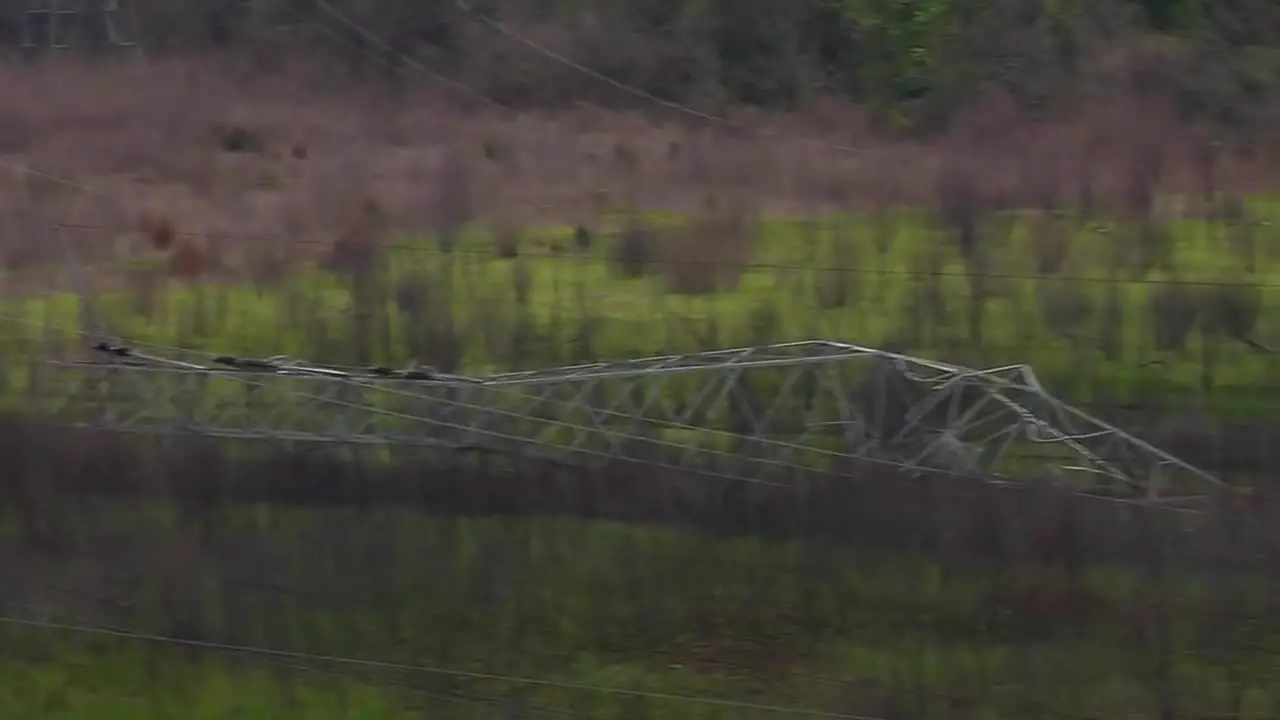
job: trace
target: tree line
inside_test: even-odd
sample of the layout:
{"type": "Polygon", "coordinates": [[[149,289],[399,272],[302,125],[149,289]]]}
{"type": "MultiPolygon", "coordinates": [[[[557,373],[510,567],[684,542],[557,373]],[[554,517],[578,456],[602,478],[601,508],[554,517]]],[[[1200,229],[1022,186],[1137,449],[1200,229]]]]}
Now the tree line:
{"type": "MultiPolygon", "coordinates": [[[[996,87],[1029,107],[1089,97],[1102,90],[1137,88],[1169,94],[1186,112],[1238,123],[1245,109],[1270,102],[1280,84],[1280,6],[1267,0],[774,0],[470,0],[330,0],[330,7],[369,32],[355,31],[316,0],[211,0],[177,3],[166,0],[125,0],[136,2],[140,36],[154,54],[231,47],[268,63],[279,50],[304,48],[362,76],[400,77],[410,65],[421,64],[511,105],[551,105],[588,99],[609,102],[609,86],[562,61],[586,67],[653,96],[706,108],[727,105],[797,106],[817,96],[837,96],[863,104],[887,121],[925,126],[946,116],[979,88],[996,87]],[[513,34],[555,54],[555,60],[513,34]]],[[[28,0],[0,0],[0,32],[14,45],[18,41],[28,0]]]]}

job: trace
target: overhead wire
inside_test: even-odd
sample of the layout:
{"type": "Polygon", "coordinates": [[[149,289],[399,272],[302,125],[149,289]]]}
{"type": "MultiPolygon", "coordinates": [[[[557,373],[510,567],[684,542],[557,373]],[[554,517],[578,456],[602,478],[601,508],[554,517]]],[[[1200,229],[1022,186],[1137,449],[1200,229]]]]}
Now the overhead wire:
{"type": "MultiPolygon", "coordinates": [[[[410,696],[455,705],[479,705],[500,706],[510,698],[452,690],[437,690],[424,688],[419,684],[400,678],[373,676],[354,672],[358,670],[386,672],[387,668],[365,665],[353,667],[348,663],[338,663],[339,669],[319,665],[335,665],[326,658],[282,656],[274,654],[249,654],[254,662],[281,668],[301,674],[326,676],[354,682],[375,684],[380,687],[393,688],[410,696]]],[[[518,707],[523,711],[534,715],[593,720],[601,720],[597,715],[541,706],[522,702],[518,707]]],[[[9,602],[1,609],[0,624],[5,623],[7,618],[27,622],[31,617],[19,617],[17,613],[42,615],[46,614],[31,604],[9,602]]],[[[137,632],[121,626],[100,624],[77,626],[107,631],[127,640],[137,632]]],[[[246,655],[237,650],[218,648],[198,648],[204,650],[219,651],[229,655],[246,655]]],[[[51,630],[67,630],[63,627],[40,629],[51,630]]],[[[21,622],[19,626],[40,627],[21,622]]],[[[47,619],[34,622],[55,622],[47,619]]]]}
{"type": "Polygon", "coordinates": [[[630,95],[691,117],[744,132],[754,133],[768,137],[783,138],[811,143],[847,154],[865,154],[865,150],[825,139],[791,133],[778,133],[772,129],[747,126],[724,117],[701,111],[680,103],[665,99],[575,61],[527,36],[511,29],[505,24],[478,10],[468,0],[455,0],[455,4],[461,11],[503,36],[523,45],[544,57],[630,95]]]}
{"type": "MultiPolygon", "coordinates": [[[[1119,280],[1106,276],[988,272],[976,274],[958,270],[937,270],[885,267],[846,267],[757,260],[750,260],[740,265],[745,271],[804,272],[818,274],[848,274],[856,276],[880,276],[914,278],[971,279],[975,277],[993,280],[1028,281],[1133,286],[1165,286],[1219,288],[1280,288],[1280,282],[1250,282],[1162,277],[1129,277],[1119,280]]],[[[283,234],[187,231],[177,230],[175,236],[212,240],[283,241],[290,245],[311,246],[329,246],[326,241],[310,238],[293,238],[283,234]]],[[[386,251],[418,253],[440,257],[454,255],[498,260],[491,248],[458,246],[447,250],[423,244],[395,242],[379,244],[386,251]]],[[[584,264],[606,262],[607,258],[594,254],[582,254],[522,248],[518,256],[555,263],[584,264]]],[[[721,265],[715,258],[656,258],[649,262],[655,267],[710,267],[721,265]]],[[[48,224],[54,228],[100,232],[133,232],[136,228],[89,223],[58,222],[48,224]]]]}
{"type": "Polygon", "coordinates": [[[770,712],[835,720],[886,720],[877,717],[709,697],[633,689],[435,666],[313,653],[274,648],[173,637],[146,632],[24,618],[10,614],[0,615],[0,624],[46,630],[51,630],[202,650],[371,669],[390,670],[463,679],[491,681],[530,687],[540,687],[616,696],[636,697],[660,701],[744,711],[770,712]]]}
{"type": "MultiPolygon", "coordinates": [[[[41,171],[26,167],[8,160],[3,161],[11,167],[30,175],[44,178],[84,192],[100,193],[82,184],[41,171]]],[[[369,41],[375,41],[379,39],[354,21],[340,12],[326,0],[317,0],[329,16],[358,32],[369,41]]],[[[760,263],[755,267],[767,267],[775,269],[804,270],[813,270],[811,266],[800,266],[771,263],[760,263]]],[[[82,229],[106,230],[106,227],[83,224],[62,223],[58,225],[65,230],[75,227],[82,229]]],[[[407,61],[410,66],[433,75],[440,79],[437,74],[411,58],[402,58],[402,60],[407,61]]],[[[379,413],[386,413],[385,409],[353,403],[343,403],[353,407],[379,413]]],[[[182,362],[163,359],[152,358],[152,360],[166,360],[170,366],[178,366],[187,369],[197,369],[193,366],[182,362]]],[[[426,422],[433,422],[426,418],[395,413],[398,417],[426,422]]],[[[484,20],[496,29],[506,31],[505,27],[486,16],[484,20]]],[[[78,294],[82,304],[89,302],[83,290],[79,290],[78,294]]],[[[79,271],[80,265],[79,260],[72,255],[73,270],[79,271]]],[[[341,381],[358,385],[362,384],[359,379],[345,378],[341,381]]],[[[185,353],[194,352],[188,348],[174,348],[170,347],[169,350],[185,353]]],[[[312,395],[310,399],[333,402],[332,399],[312,395]]],[[[390,52],[396,52],[388,45],[382,42],[381,47],[390,52]]],[[[237,379],[261,386],[261,384],[242,378],[237,379]]],[[[507,440],[520,440],[520,438],[502,436],[507,440]]],[[[97,345],[101,348],[109,345],[101,342],[97,345]]],[[[464,404],[458,404],[469,409],[478,409],[480,408],[469,407],[464,404]]],[[[213,234],[201,233],[200,236],[209,237],[213,234]]],[[[214,354],[196,351],[210,357],[214,354]]],[[[221,361],[227,360],[227,356],[222,356],[221,361]]],[[[487,411],[492,411],[492,408],[483,408],[487,411]]],[[[735,479],[745,479],[735,476],[731,476],[735,479]]],[[[457,405],[457,401],[447,401],[457,405]]],[[[560,58],[566,62],[571,62],[566,59],[560,58]]],[[[470,11],[470,9],[465,7],[462,9],[470,11]]],[[[838,269],[830,269],[834,271],[841,271],[838,269]]],[[[956,275],[965,275],[960,272],[956,275]]],[[[539,47],[535,44],[535,50],[539,47]]],[[[220,360],[216,356],[214,360],[220,360]]],[[[243,361],[239,361],[242,366],[243,361]]],[[[292,394],[300,394],[296,392],[292,394]]]]}
{"type": "MultiPolygon", "coordinates": [[[[487,428],[454,426],[443,421],[368,404],[291,389],[284,389],[285,395],[395,419],[478,434],[493,440],[518,444],[528,443],[528,438],[487,428]]],[[[441,397],[432,397],[431,402],[435,405],[509,416],[520,417],[513,411],[481,406],[441,397]]],[[[710,469],[700,469],[698,474],[738,482],[785,487],[791,487],[787,484],[710,469]]],[[[273,387],[264,376],[233,373],[226,376],[235,382],[262,389],[273,387]]],[[[687,471],[684,467],[665,461],[641,458],[626,458],[642,466],[675,471],[687,471]]],[[[591,448],[578,447],[571,449],[573,453],[610,462],[618,462],[618,456],[608,452],[591,448]]],[[[372,383],[334,376],[332,381],[354,386],[372,388],[384,391],[388,389],[372,383]]],[[[542,419],[542,422],[563,427],[578,428],[567,421],[542,419]]],[[[612,431],[602,430],[601,434],[623,440],[635,438],[612,431]]],[[[191,364],[179,361],[171,364],[179,369],[200,370],[191,364]]],[[[656,444],[679,448],[684,447],[675,443],[648,439],[656,444]]],[[[2,320],[37,323],[12,316],[0,316],[2,320]]],[[[86,335],[84,331],[71,328],[57,328],[63,331],[86,335]]],[[[417,400],[424,399],[419,394],[403,393],[417,400]]]]}
{"type": "Polygon", "coordinates": [[[491,107],[503,109],[510,109],[504,105],[469,86],[428,67],[417,59],[397,50],[389,43],[350,16],[342,12],[328,0],[315,0],[323,14],[335,20],[367,42],[386,53],[394,56],[411,68],[423,73],[457,92],[491,107]]]}
{"type": "MultiPolygon", "coordinates": [[[[640,697],[745,710],[768,711],[851,720],[883,720],[868,716],[841,714],[710,698],[657,693],[439,668],[401,664],[187,640],[121,630],[26,620],[6,616],[0,618],[3,623],[181,645],[206,649],[241,652],[299,661],[314,661],[445,675],[640,697]]],[[[729,120],[662,99],[579,64],[517,33],[459,0],[458,6],[489,27],[549,58],[644,99],[698,118],[731,127],[742,127],[729,120]]],[[[326,0],[316,0],[326,14],[356,32],[367,41],[385,51],[396,54],[407,66],[429,75],[457,91],[492,106],[505,107],[480,93],[431,69],[415,59],[396,52],[393,48],[342,13],[326,0]]],[[[113,196],[88,186],[1,157],[0,162],[18,172],[52,181],[77,191],[108,197],[113,196]]],[[[67,242],[68,262],[73,275],[80,275],[85,267],[73,245],[67,242]]],[[[812,271],[813,267],[756,262],[752,267],[812,271]]],[[[54,228],[108,230],[105,226],[58,222],[54,228]]],[[[213,353],[171,346],[148,344],[167,351],[198,354],[213,357],[213,353]]],[[[810,138],[798,138],[820,143],[843,152],[858,152],[855,148],[810,138]]],[[[79,302],[89,302],[87,290],[77,279],[79,302]]],[[[185,236],[196,235],[209,238],[224,234],[182,232],[185,236]]],[[[383,409],[355,404],[358,408],[379,413],[383,409]]],[[[826,268],[832,272],[851,272],[857,269],[826,268]]],[[[246,378],[237,378],[248,385],[262,385],[246,378]]],[[[428,419],[402,414],[405,419],[424,421],[428,419]]],[[[76,331],[91,338],[100,336],[105,329],[96,334],[76,331]]],[[[779,135],[769,129],[756,130],[766,135],[779,135]]],[[[397,249],[424,249],[412,246],[401,246],[397,249]]],[[[316,397],[328,403],[333,399],[316,397]]],[[[561,260],[571,259],[547,254],[561,260]]]]}
{"type": "MultiPolygon", "coordinates": [[[[463,425],[381,407],[374,404],[321,395],[293,389],[283,389],[284,395],[375,415],[480,435],[492,440],[513,443],[517,446],[530,443],[530,438],[470,424],[463,425]]],[[[401,396],[417,401],[430,400],[431,405],[522,420],[528,417],[518,411],[438,396],[426,396],[391,386],[378,381],[327,374],[317,376],[331,381],[383,394],[401,396]]],[[[1015,479],[916,465],[868,455],[859,455],[852,458],[870,465],[898,470],[973,479],[996,487],[1016,487],[1015,479]]],[[[576,454],[610,462],[622,459],[646,467],[679,472],[690,471],[686,466],[657,459],[627,456],[621,458],[614,452],[573,445],[566,450],[571,457],[576,454]]],[[[707,477],[756,485],[793,489],[792,484],[712,468],[694,468],[697,474],[707,477]]],[[[1176,507],[1177,499],[1161,498],[1136,499],[1082,491],[1084,496],[1116,504],[1170,508],[1178,512],[1196,512],[1176,507]]],[[[585,429],[616,440],[639,440],[679,451],[687,450],[686,446],[674,442],[633,435],[600,427],[590,427],[585,429]]],[[[273,388],[269,375],[233,372],[224,376],[235,382],[260,389],[273,388]]],[[[846,457],[837,452],[765,438],[764,442],[804,452],[819,452],[832,458],[846,457]]],[[[165,367],[202,372],[208,369],[190,363],[159,357],[147,357],[165,367]]],[[[765,466],[777,466],[788,472],[807,468],[773,458],[751,457],[752,462],[765,466]]],[[[527,394],[522,394],[527,401],[577,408],[575,404],[566,400],[527,394]]],[[[583,427],[561,419],[539,417],[539,422],[572,430],[583,430],[583,427]]],[[[0,314],[0,321],[46,327],[46,323],[0,314]]],[[[121,358],[135,354],[125,346],[97,348],[121,358]]],[[[630,415],[616,410],[591,408],[591,413],[631,419],[630,415]]],[[[706,454],[736,458],[736,453],[712,448],[699,449],[706,454]]],[[[708,429],[671,422],[662,424],[670,428],[717,432],[708,429]]],[[[529,456],[558,462],[557,456],[534,453],[529,456]]],[[[54,326],[60,331],[83,335],[78,329],[54,326]]],[[[195,354],[218,357],[204,351],[187,351],[195,354]]],[[[461,449],[487,449],[483,445],[461,449]]],[[[1057,459],[1052,455],[1046,455],[1044,459],[1057,459]]]]}

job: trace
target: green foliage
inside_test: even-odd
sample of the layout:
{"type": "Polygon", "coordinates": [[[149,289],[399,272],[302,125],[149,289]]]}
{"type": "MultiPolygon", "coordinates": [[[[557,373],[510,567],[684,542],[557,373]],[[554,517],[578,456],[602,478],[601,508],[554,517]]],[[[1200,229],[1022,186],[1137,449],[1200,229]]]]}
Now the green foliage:
{"type": "MultiPolygon", "coordinates": [[[[885,119],[921,120],[921,113],[945,114],[982,86],[997,84],[1025,101],[1038,102],[1087,73],[1083,49],[1119,37],[1161,36],[1181,48],[1182,60],[1166,69],[1191,106],[1210,105],[1209,111],[1232,113],[1232,104],[1275,95],[1277,84],[1268,55],[1277,38],[1269,4],[1259,0],[1103,0],[1095,4],[1069,0],[788,0],[622,0],[606,4],[567,0],[556,2],[475,2],[474,9],[516,33],[527,35],[571,60],[653,95],[693,105],[723,102],[783,106],[799,103],[815,92],[834,92],[879,110],[885,119]]],[[[358,35],[315,4],[283,0],[254,6],[224,1],[211,9],[179,8],[142,1],[140,11],[149,44],[160,49],[246,45],[268,63],[268,48],[285,32],[295,42],[309,43],[359,76],[397,78],[418,73],[409,58],[430,55],[432,70],[514,104],[556,103],[602,93],[606,86],[569,65],[542,56],[489,28],[451,0],[378,0],[369,3],[335,2],[332,6],[371,35],[358,35]]],[[[0,21],[20,22],[21,7],[7,7],[0,21]]]]}
{"type": "MultiPolygon", "coordinates": [[[[501,258],[502,236],[462,235],[452,257],[441,253],[430,238],[388,249],[387,275],[372,279],[388,298],[367,308],[379,339],[368,349],[375,364],[402,367],[411,360],[475,373],[819,338],[843,339],[976,366],[1030,363],[1048,388],[1073,403],[1137,400],[1153,392],[1186,399],[1203,392],[1207,360],[1197,348],[1217,347],[1210,371],[1219,378],[1208,404],[1218,413],[1245,420],[1273,412],[1270,401],[1255,391],[1274,377],[1275,360],[1264,348],[1280,347],[1274,316],[1279,299],[1275,261],[1262,260],[1253,274],[1224,237],[1198,221],[1175,221],[1165,227],[1167,263],[1137,266],[1114,278],[1108,264],[1117,237],[1132,240],[1134,234],[1068,228],[1070,252],[1052,275],[1041,275],[1036,219],[1009,220],[1008,239],[975,266],[920,213],[901,213],[889,221],[847,215],[822,221],[832,229],[805,240],[814,220],[766,219],[736,265],[734,282],[704,294],[674,293],[662,248],[687,232],[662,219],[629,212],[590,246],[572,251],[574,227],[527,230],[517,258],[501,258]],[[874,239],[888,221],[897,240],[885,254],[872,252],[874,239]],[[773,318],[763,336],[758,326],[762,311],[773,318]]],[[[332,273],[295,267],[265,284],[248,282],[195,289],[162,278],[103,295],[97,307],[113,331],[142,343],[193,346],[213,352],[304,357],[318,362],[357,363],[352,290],[332,273]]],[[[61,295],[7,301],[4,313],[67,328],[78,324],[75,297],[61,295]]],[[[27,357],[44,340],[11,338],[11,357],[27,357]]],[[[676,257],[707,278],[718,272],[703,256],[676,257]]],[[[1250,211],[1266,218],[1275,209],[1256,202],[1250,211]]],[[[707,242],[686,247],[706,251],[707,242]]]]}
{"type": "MultiPolygon", "coordinates": [[[[7,716],[101,720],[163,718],[494,718],[526,717],[489,700],[517,697],[540,714],[716,720],[777,718],[783,714],[722,704],[681,702],[669,696],[698,696],[779,706],[802,706],[844,717],[874,713],[893,695],[910,695],[919,720],[951,719],[959,701],[977,717],[1022,718],[1027,707],[1054,699],[1060,716],[1111,719],[1149,716],[1155,647],[1132,626],[1167,606],[1177,642],[1178,716],[1215,717],[1239,706],[1238,718],[1275,717],[1280,695],[1276,677],[1278,625],[1263,581],[1177,575],[1156,588],[1137,570],[1092,562],[1069,574],[1052,567],[863,550],[837,544],[741,537],[581,520],[442,517],[395,509],[294,510],[265,505],[233,510],[210,530],[211,539],[178,570],[153,560],[100,604],[127,597],[128,628],[164,635],[180,607],[216,641],[402,664],[407,669],[377,668],[315,659],[210,651],[48,629],[0,626],[0,704],[7,716]],[[646,716],[624,698],[581,685],[653,692],[646,716]],[[1253,617],[1251,632],[1223,632],[1215,622],[1224,617],[1253,617]],[[488,677],[446,677],[409,666],[475,670],[488,677]],[[199,580],[199,591],[175,593],[172,584],[199,580]],[[1250,688],[1247,702],[1231,704],[1236,687],[1250,688]],[[271,572],[269,585],[255,579],[264,561],[271,572]],[[517,684],[506,677],[534,678],[536,683],[517,684]]],[[[151,540],[143,552],[159,555],[191,540],[170,509],[97,502],[78,511],[84,542],[105,535],[151,540]]],[[[41,615],[76,624],[119,626],[124,622],[76,619],[89,597],[59,593],[43,604],[41,615]]],[[[43,559],[40,572],[72,587],[84,585],[83,556],[43,559]]]]}

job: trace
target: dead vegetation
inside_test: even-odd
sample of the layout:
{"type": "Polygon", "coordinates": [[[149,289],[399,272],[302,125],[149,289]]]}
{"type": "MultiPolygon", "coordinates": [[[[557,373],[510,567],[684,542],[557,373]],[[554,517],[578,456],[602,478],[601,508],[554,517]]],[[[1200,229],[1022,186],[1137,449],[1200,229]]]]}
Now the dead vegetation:
{"type": "MultiPolygon", "coordinates": [[[[1073,496],[1044,482],[1002,488],[977,478],[910,476],[881,467],[852,468],[846,475],[790,477],[807,491],[683,470],[619,464],[590,471],[523,458],[498,456],[446,472],[412,459],[371,462],[309,448],[218,447],[203,440],[50,429],[10,417],[0,421],[10,472],[0,476],[0,503],[13,530],[0,543],[9,573],[0,595],[7,612],[34,606],[46,617],[207,642],[299,648],[335,656],[353,638],[373,657],[400,651],[492,662],[497,653],[526,657],[535,639],[545,647],[536,672],[553,675],[588,653],[578,629],[606,635],[608,653],[636,653],[690,665],[678,670],[749,683],[815,680],[811,650],[836,637],[867,637],[867,616],[910,629],[914,642],[892,656],[905,666],[937,667],[937,646],[1074,647],[1103,634],[1124,660],[1124,678],[1158,685],[1149,668],[1182,652],[1201,652],[1202,662],[1224,663],[1256,646],[1251,633],[1223,634],[1238,623],[1270,628],[1274,601],[1244,592],[1273,566],[1278,510],[1271,496],[1226,494],[1197,503],[1195,522],[1174,511],[1073,496]],[[497,617],[518,610],[528,623],[520,635],[476,636],[497,617]],[[618,520],[632,527],[617,543],[576,518],[618,520]],[[1151,635],[1162,622],[1185,634],[1175,650],[1151,635]],[[547,590],[577,599],[570,613],[562,602],[534,603],[526,599],[547,590]],[[1123,589],[1091,579],[1100,565],[1123,589]],[[724,596],[730,593],[754,600],[726,609],[724,596]],[[1186,577],[1206,579],[1205,588],[1187,589],[1186,577]],[[360,619],[359,635],[340,633],[360,619]],[[1147,632],[1114,632],[1137,623],[1147,632]],[[919,581],[935,592],[913,595],[919,581]],[[182,520],[167,523],[156,506],[182,520]],[[885,557],[891,574],[875,574],[885,557]],[[892,576],[891,589],[873,581],[892,576]]],[[[947,706],[1004,707],[1007,691],[992,692],[990,678],[1004,667],[991,662],[947,685],[947,706]]],[[[919,696],[918,677],[892,678],[841,696],[838,715],[876,711],[886,695],[919,696]]],[[[1051,669],[1018,666],[1022,678],[1037,672],[1037,691],[1070,663],[1097,663],[1097,655],[1063,653],[1051,669]]],[[[560,687],[541,707],[569,702],[560,687]]],[[[1169,698],[1199,708],[1190,692],[1169,698]]],[[[1186,673],[1183,688],[1201,679],[1186,673]]]]}
{"type": "MultiPolygon", "coordinates": [[[[352,99],[290,98],[203,87],[202,115],[180,110],[186,89],[171,83],[163,93],[112,86],[143,108],[174,108],[168,113],[126,113],[118,100],[96,109],[68,92],[62,103],[112,120],[38,130],[42,109],[15,103],[32,127],[13,156],[85,183],[111,182],[119,207],[86,211],[87,223],[108,228],[112,212],[136,219],[126,230],[168,263],[132,271],[128,281],[144,315],[155,315],[169,279],[192,283],[225,271],[276,288],[297,267],[315,262],[349,284],[352,333],[325,359],[369,365],[388,356],[392,332],[399,333],[414,363],[454,372],[471,346],[512,367],[600,360],[600,315],[587,295],[558,288],[577,313],[537,321],[531,301],[544,279],[530,270],[538,224],[573,224],[572,239],[545,250],[567,256],[600,253],[620,278],[651,281],[676,294],[707,296],[733,289],[752,268],[762,217],[783,212],[869,211],[867,238],[839,222],[818,228],[816,283],[802,291],[816,309],[861,312],[887,282],[858,272],[874,254],[883,268],[898,245],[894,208],[929,208],[948,251],[916,246],[906,258],[905,304],[896,342],[980,355],[990,300],[1011,291],[1001,272],[1039,275],[1025,304],[1080,355],[1096,351],[1122,359],[1128,307],[1120,296],[1126,278],[1180,279],[1170,264],[1172,219],[1158,198],[1196,187],[1204,204],[1241,221],[1232,245],[1243,261],[1256,258],[1259,243],[1235,197],[1267,183],[1268,165],[1224,152],[1207,162],[1185,138],[1195,136],[1143,104],[1035,123],[1000,106],[977,110],[943,140],[864,137],[875,152],[853,155],[793,142],[589,109],[509,117],[466,114],[430,96],[412,96],[388,122],[352,99]],[[510,293],[460,303],[470,262],[507,261],[510,293]],[[430,233],[446,261],[390,274],[396,236],[430,233]],[[208,154],[210,123],[222,114],[206,96],[236,101],[236,125],[220,126],[216,152],[208,154]],[[1009,216],[1032,213],[1027,250],[1010,258],[1009,216]],[[1104,255],[1106,283],[1072,282],[1073,265],[1104,255]],[[473,228],[487,229],[491,245],[479,260],[462,252],[473,228]],[[598,221],[613,198],[625,198],[617,231],[598,221]],[[689,222],[670,227],[645,214],[654,209],[681,210],[689,222]],[[1103,237],[1089,223],[1119,217],[1118,229],[1103,237]],[[964,277],[949,282],[953,254],[964,277]],[[1017,146],[1005,153],[1002,139],[1017,135],[1017,146]],[[148,125],[165,116],[164,133],[148,125]]],[[[216,528],[220,502],[350,506],[378,500],[445,514],[583,515],[693,525],[716,531],[812,537],[895,550],[924,547],[943,556],[1031,563],[1026,547],[1047,552],[1062,574],[1015,582],[991,598],[992,623],[1017,618],[1023,633],[1049,632],[1055,623],[1095,611],[1066,568],[1082,542],[1107,559],[1146,563],[1133,535],[1147,528],[1117,504],[1094,511],[1033,489],[1010,501],[984,485],[949,479],[946,487],[861,469],[833,484],[818,476],[805,496],[741,488],[690,473],[661,474],[644,467],[612,467],[587,475],[525,460],[509,470],[467,473],[411,464],[347,466],[305,452],[212,469],[207,450],[169,453],[142,472],[87,472],[86,467],[144,465],[151,448],[80,436],[57,439],[75,452],[54,452],[15,426],[0,434],[24,462],[54,464],[30,472],[80,496],[140,495],[142,479],[183,498],[187,512],[216,528]],[[1045,507],[1057,507],[1076,527],[1044,541],[1045,507]],[[202,470],[222,491],[202,494],[192,478],[202,470]]],[[[1257,337],[1264,305],[1255,268],[1216,284],[1153,282],[1140,313],[1157,352],[1187,354],[1197,333],[1267,352],[1257,337]]],[[[9,473],[2,498],[23,511],[24,531],[32,544],[51,543],[75,523],[76,502],[53,503],[21,473],[9,473]]],[[[798,323],[765,298],[752,308],[744,335],[761,344],[779,340],[798,323]]],[[[1218,527],[1208,522],[1183,549],[1205,568],[1242,549],[1212,542],[1218,527]]],[[[1277,463],[1271,429],[1262,428],[1243,474],[1253,480],[1277,463]]],[[[176,546],[160,582],[175,586],[172,605],[196,604],[176,586],[193,583],[176,546]]],[[[1227,501],[1214,518],[1226,524],[1246,517],[1262,534],[1278,527],[1270,515],[1248,513],[1227,501]]],[[[32,187],[42,219],[61,218],[75,200],[32,187]]],[[[698,348],[725,344],[715,317],[687,331],[698,348]]],[[[284,296],[298,327],[315,321],[304,297],[284,296]]],[[[1221,449],[1231,442],[1201,427],[1194,441],[1221,449]]],[[[71,81],[113,83],[112,77],[82,68],[71,81]]],[[[60,259],[58,245],[42,236],[36,250],[60,259]]],[[[29,81],[0,69],[0,88],[29,81]]],[[[711,632],[721,654],[742,649],[711,632]]],[[[101,259],[116,251],[104,242],[89,255],[101,259]]],[[[336,591],[331,579],[311,599],[336,591]]]]}
{"type": "MultiPolygon", "coordinates": [[[[590,107],[513,114],[464,108],[416,85],[395,97],[370,86],[322,94],[299,91],[294,77],[250,78],[221,74],[216,61],[165,60],[126,75],[108,66],[62,68],[59,82],[2,68],[0,88],[16,99],[8,111],[23,128],[9,157],[97,189],[93,205],[72,187],[31,176],[0,197],[6,224],[5,256],[11,269],[65,263],[65,245],[47,224],[70,217],[87,228],[76,250],[99,268],[140,249],[163,257],[167,277],[186,282],[236,276],[265,291],[301,267],[320,266],[349,282],[364,337],[385,347],[395,322],[384,309],[397,304],[421,354],[444,347],[443,363],[455,363],[466,334],[453,293],[469,291],[467,267],[480,235],[486,258],[512,261],[509,294],[521,308],[544,290],[577,309],[532,328],[532,311],[503,319],[491,299],[475,299],[476,332],[503,357],[557,364],[598,335],[589,298],[568,272],[544,282],[533,268],[539,256],[563,256],[566,268],[593,256],[607,258],[611,272],[677,294],[708,297],[736,288],[757,258],[762,219],[782,214],[814,217],[807,242],[817,272],[807,286],[769,270],[819,310],[865,311],[868,299],[900,294],[902,320],[892,339],[958,359],[980,361],[991,345],[992,306],[1014,305],[1015,324],[1043,323],[1051,334],[1117,359],[1132,351],[1123,334],[1140,318],[1150,324],[1142,348],[1183,352],[1196,334],[1263,352],[1260,264],[1271,250],[1243,198],[1274,183],[1269,156],[1179,122],[1167,104],[1137,95],[1034,118],[997,92],[983,97],[935,137],[900,137],[875,128],[858,108],[830,101],[787,117],[725,110],[734,127],[590,107]],[[1179,278],[1176,230],[1186,217],[1216,216],[1243,271],[1229,278],[1233,291],[1153,284],[1135,308],[1125,283],[1179,278]],[[427,234],[443,252],[460,251],[451,271],[412,280],[430,285],[430,312],[385,281],[401,241],[427,234]],[[806,125],[806,111],[820,114],[830,142],[743,130],[744,118],[767,130],[781,123],[806,125]],[[900,218],[904,209],[927,210],[943,244],[917,246],[921,228],[900,218]],[[1082,286],[1069,278],[1100,270],[1110,284],[1082,286]],[[548,241],[536,229],[554,225],[573,230],[548,241]],[[861,214],[859,222],[825,221],[833,212],[861,214]],[[651,211],[678,211],[681,223],[657,218],[651,211]]],[[[154,274],[102,270],[101,286],[124,282],[154,303],[161,292],[154,274]]],[[[23,274],[44,288],[68,278],[27,271],[23,274]]],[[[691,343],[729,341],[702,326],[691,343]]],[[[776,341],[801,324],[792,317],[778,326],[776,341]]]]}

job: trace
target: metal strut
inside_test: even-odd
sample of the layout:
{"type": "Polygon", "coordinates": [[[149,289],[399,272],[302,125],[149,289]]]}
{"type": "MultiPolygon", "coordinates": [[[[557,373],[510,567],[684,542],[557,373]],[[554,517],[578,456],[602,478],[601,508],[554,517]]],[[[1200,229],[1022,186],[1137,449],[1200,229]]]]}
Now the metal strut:
{"type": "Polygon", "coordinates": [[[476,376],[444,374],[429,368],[338,368],[281,357],[206,356],[207,362],[180,360],[113,342],[94,343],[95,362],[45,362],[57,380],[40,389],[45,411],[67,423],[149,433],[198,432],[213,436],[515,450],[582,464],[655,456],[677,466],[712,468],[750,479],[766,479],[797,469],[826,470],[885,464],[910,472],[977,474],[995,478],[1049,477],[1076,487],[1151,499],[1203,494],[1221,484],[1217,478],[1048,394],[1027,365],[974,369],[851,344],[817,340],[476,376]]]}
{"type": "Polygon", "coordinates": [[[140,53],[136,7],[136,0],[124,0],[128,8],[122,9],[119,0],[28,0],[22,27],[21,47],[29,51],[70,49],[77,45],[97,43],[109,48],[126,49],[140,53]]]}

